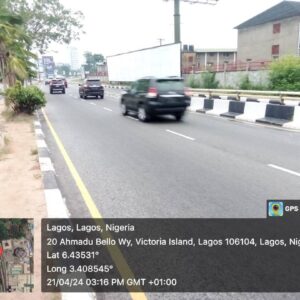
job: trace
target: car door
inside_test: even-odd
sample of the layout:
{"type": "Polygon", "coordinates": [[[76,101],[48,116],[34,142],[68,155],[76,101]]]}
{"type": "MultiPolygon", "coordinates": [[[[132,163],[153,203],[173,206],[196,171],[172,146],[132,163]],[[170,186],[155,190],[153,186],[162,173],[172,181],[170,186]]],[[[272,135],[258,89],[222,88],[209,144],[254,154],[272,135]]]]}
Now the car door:
{"type": "Polygon", "coordinates": [[[137,81],[137,89],[135,94],[133,98],[133,109],[137,111],[140,104],[141,103],[145,104],[145,101],[149,85],[149,79],[141,79],[137,81]]]}
{"type": "Polygon", "coordinates": [[[129,89],[123,96],[123,100],[125,101],[125,105],[130,109],[133,109],[134,98],[136,94],[137,90],[137,81],[136,81],[132,83],[130,88],[129,89]]]}

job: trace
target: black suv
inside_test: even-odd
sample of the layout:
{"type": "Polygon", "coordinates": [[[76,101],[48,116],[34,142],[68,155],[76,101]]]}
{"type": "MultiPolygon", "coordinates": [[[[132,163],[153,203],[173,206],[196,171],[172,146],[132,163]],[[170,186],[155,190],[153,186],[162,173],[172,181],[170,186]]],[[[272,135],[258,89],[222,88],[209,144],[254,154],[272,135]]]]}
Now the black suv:
{"type": "Polygon", "coordinates": [[[99,79],[86,79],[83,84],[79,84],[79,94],[80,98],[84,98],[85,99],[89,96],[94,96],[97,98],[101,97],[99,98],[103,99],[104,97],[104,90],[99,79]]]}
{"type": "Polygon", "coordinates": [[[180,121],[184,114],[187,107],[190,105],[191,99],[187,94],[184,86],[184,82],[182,78],[174,77],[157,78],[153,77],[146,77],[138,80],[132,84],[131,88],[122,95],[121,102],[121,110],[123,115],[127,115],[128,111],[133,111],[137,112],[139,120],[143,122],[149,120],[152,116],[159,115],[164,115],[171,114],[175,116],[176,120],[180,121]]]}
{"type": "Polygon", "coordinates": [[[52,79],[50,82],[50,88],[49,86],[50,92],[50,94],[53,94],[53,92],[58,91],[64,94],[65,94],[65,85],[63,80],[59,79],[52,79]]]}

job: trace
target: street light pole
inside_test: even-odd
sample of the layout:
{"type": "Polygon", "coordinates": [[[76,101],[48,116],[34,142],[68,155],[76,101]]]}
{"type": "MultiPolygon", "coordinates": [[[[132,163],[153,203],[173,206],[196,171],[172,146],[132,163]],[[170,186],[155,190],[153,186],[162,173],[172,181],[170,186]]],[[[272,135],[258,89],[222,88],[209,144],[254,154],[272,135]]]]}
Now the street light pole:
{"type": "Polygon", "coordinates": [[[174,0],[174,33],[175,43],[179,43],[181,42],[180,31],[180,0],[174,0]]]}

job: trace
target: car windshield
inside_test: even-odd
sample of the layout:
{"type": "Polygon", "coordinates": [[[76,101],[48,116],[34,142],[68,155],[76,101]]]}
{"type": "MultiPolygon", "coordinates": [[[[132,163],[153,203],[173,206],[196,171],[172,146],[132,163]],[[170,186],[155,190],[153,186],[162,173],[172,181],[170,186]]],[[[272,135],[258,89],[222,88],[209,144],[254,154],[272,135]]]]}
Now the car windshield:
{"type": "Polygon", "coordinates": [[[184,84],[183,80],[180,79],[176,80],[163,79],[161,80],[157,80],[157,85],[158,89],[160,92],[177,91],[184,91],[184,84]]]}
{"type": "Polygon", "coordinates": [[[52,80],[52,84],[63,84],[62,80],[52,80]]]}
{"type": "Polygon", "coordinates": [[[100,86],[100,80],[88,80],[87,83],[89,86],[100,86]]]}

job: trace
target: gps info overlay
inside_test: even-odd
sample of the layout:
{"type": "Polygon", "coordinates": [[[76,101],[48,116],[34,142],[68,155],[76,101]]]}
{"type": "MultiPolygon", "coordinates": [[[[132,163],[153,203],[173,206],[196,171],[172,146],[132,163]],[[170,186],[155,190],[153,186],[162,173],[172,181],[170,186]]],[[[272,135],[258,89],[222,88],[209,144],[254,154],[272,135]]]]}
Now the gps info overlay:
{"type": "Polygon", "coordinates": [[[266,206],[266,218],[262,219],[42,219],[42,292],[48,292],[168,292],[300,292],[300,200],[269,200],[266,206]]]}

